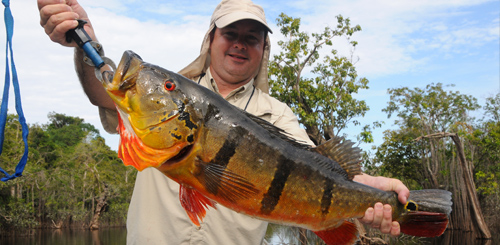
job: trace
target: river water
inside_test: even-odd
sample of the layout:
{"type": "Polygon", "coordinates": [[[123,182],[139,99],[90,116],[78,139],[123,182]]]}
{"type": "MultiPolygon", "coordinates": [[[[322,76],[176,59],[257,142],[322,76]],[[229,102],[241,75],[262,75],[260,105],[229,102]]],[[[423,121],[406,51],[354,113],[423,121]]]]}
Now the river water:
{"type": "MultiPolygon", "coordinates": [[[[103,229],[92,231],[88,230],[70,229],[50,230],[52,229],[34,230],[31,235],[0,237],[0,245],[77,245],[99,245],[118,244],[116,245],[126,244],[126,228],[101,228],[103,229]]],[[[491,245],[500,244],[500,237],[498,233],[493,233],[495,237],[491,240],[477,240],[469,233],[452,232],[447,231],[442,237],[435,239],[420,239],[412,241],[399,242],[391,241],[390,244],[421,244],[438,245],[455,244],[478,245],[491,245]]],[[[273,232],[268,241],[272,245],[284,245],[282,244],[293,245],[298,244],[296,236],[279,234],[279,232],[273,232]]]]}
{"type": "Polygon", "coordinates": [[[0,245],[7,245],[86,245],[91,244],[95,245],[122,244],[126,244],[126,228],[103,228],[101,229],[93,231],[81,229],[42,229],[33,230],[31,235],[26,235],[18,236],[20,235],[5,237],[0,237],[0,245]]]}

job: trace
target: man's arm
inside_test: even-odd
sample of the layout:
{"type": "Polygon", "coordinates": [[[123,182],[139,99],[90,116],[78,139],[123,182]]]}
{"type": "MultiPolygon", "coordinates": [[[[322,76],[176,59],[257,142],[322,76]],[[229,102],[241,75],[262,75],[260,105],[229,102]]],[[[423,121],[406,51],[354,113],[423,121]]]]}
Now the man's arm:
{"type": "Polygon", "coordinates": [[[83,62],[83,50],[77,47],[75,42],[66,42],[66,32],[77,27],[78,23],[75,19],[82,19],[88,22],[84,27],[92,40],[97,41],[96,37],[90,21],[85,11],[76,0],[37,0],[39,11],[40,9],[40,24],[44,29],[46,33],[52,41],[67,47],[75,47],[75,68],[84,91],[92,104],[101,107],[115,110],[113,102],[106,93],[99,80],[95,76],[94,67],[88,65],[83,62]]]}
{"type": "MultiPolygon", "coordinates": [[[[114,103],[110,97],[109,97],[101,83],[95,76],[95,67],[90,66],[83,62],[83,58],[84,56],[82,48],[75,48],[74,60],[75,64],[75,68],[83,89],[92,104],[100,107],[109,109],[116,110],[114,103]]],[[[110,70],[109,66],[105,66],[100,70],[106,69],[110,70]]]]}

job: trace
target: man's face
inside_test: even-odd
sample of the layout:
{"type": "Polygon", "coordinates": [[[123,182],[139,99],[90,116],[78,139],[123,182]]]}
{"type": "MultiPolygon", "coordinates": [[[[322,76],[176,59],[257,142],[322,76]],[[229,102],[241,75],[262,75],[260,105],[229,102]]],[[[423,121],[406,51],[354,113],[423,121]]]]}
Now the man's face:
{"type": "Polygon", "coordinates": [[[246,82],[256,76],[262,59],[264,49],[265,37],[265,30],[263,26],[256,21],[250,20],[241,20],[220,29],[216,28],[210,43],[211,65],[211,71],[214,78],[223,80],[218,82],[223,82],[235,85],[236,84],[246,82]]]}

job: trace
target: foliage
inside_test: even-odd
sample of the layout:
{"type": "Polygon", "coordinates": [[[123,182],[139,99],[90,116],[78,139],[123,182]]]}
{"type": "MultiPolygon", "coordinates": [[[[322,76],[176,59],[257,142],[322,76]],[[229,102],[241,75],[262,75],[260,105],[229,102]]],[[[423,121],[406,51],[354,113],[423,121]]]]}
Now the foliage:
{"type": "Polygon", "coordinates": [[[461,94],[457,91],[445,91],[442,84],[428,84],[425,89],[419,88],[412,89],[405,87],[393,89],[389,89],[388,92],[391,96],[387,106],[383,111],[387,113],[389,118],[396,113],[398,117],[396,124],[410,128],[420,128],[422,134],[429,134],[435,132],[445,132],[449,130],[454,123],[459,122],[463,122],[468,120],[467,113],[478,109],[477,99],[471,96],[461,94]]]}
{"type": "Polygon", "coordinates": [[[411,189],[422,189],[423,185],[422,181],[426,179],[422,174],[424,170],[421,164],[420,155],[423,145],[413,140],[419,136],[417,130],[413,129],[406,129],[402,128],[397,130],[388,130],[384,132],[384,142],[379,146],[374,158],[374,162],[381,163],[378,167],[378,174],[383,176],[392,177],[400,180],[404,183],[411,189]]]}
{"type": "Polygon", "coordinates": [[[494,122],[499,122],[500,120],[500,93],[499,93],[494,96],[488,97],[486,100],[486,105],[484,106],[485,114],[491,116],[491,121],[494,122]]]}
{"type": "MultiPolygon", "coordinates": [[[[387,107],[383,110],[390,116],[397,115],[396,123],[397,129],[385,131],[384,144],[377,147],[376,157],[374,161],[381,173],[402,179],[406,183],[414,183],[423,188],[441,188],[453,190],[456,199],[454,203],[454,210],[463,210],[456,215],[467,215],[474,211],[469,211],[467,203],[472,202],[456,196],[464,189],[464,182],[459,165],[459,150],[456,146],[457,142],[450,140],[446,135],[454,134],[459,136],[463,152],[474,177],[474,181],[485,218],[491,226],[499,221],[496,217],[499,210],[500,196],[498,185],[500,180],[500,124],[498,110],[500,106],[500,95],[488,98],[484,107],[485,118],[477,119],[469,117],[469,113],[480,108],[475,97],[445,90],[442,84],[428,84],[425,88],[397,88],[388,90],[391,97],[387,107]]],[[[458,217],[454,229],[462,229],[456,224],[463,223],[458,217]]]]}
{"type": "Polygon", "coordinates": [[[500,218],[498,214],[500,211],[500,119],[499,115],[500,103],[500,93],[495,96],[486,98],[486,104],[483,108],[485,111],[485,117],[483,121],[469,138],[471,142],[471,144],[475,146],[473,159],[477,191],[481,202],[482,209],[485,215],[485,220],[490,224],[497,224],[497,229],[499,228],[500,218]]]}
{"type": "Polygon", "coordinates": [[[406,87],[389,89],[390,99],[387,106],[383,111],[387,113],[389,118],[395,114],[397,118],[395,122],[399,129],[394,132],[386,133],[385,143],[377,148],[377,155],[385,169],[398,169],[399,162],[390,160],[391,147],[403,142],[398,137],[406,138],[406,146],[414,146],[411,151],[396,151],[399,159],[416,159],[413,169],[424,175],[413,180],[422,184],[426,188],[434,188],[448,184],[448,165],[454,158],[455,150],[453,142],[446,138],[422,138],[437,133],[445,132],[464,133],[462,129],[467,127],[473,120],[467,114],[479,108],[477,101],[473,96],[461,94],[457,91],[446,91],[441,83],[428,85],[424,88],[410,88],[406,87]],[[418,139],[421,143],[411,142],[418,139]],[[419,143],[419,147],[415,148],[419,143]]]}
{"type": "MultiPolygon", "coordinates": [[[[281,32],[287,40],[277,42],[281,49],[280,53],[274,56],[270,63],[269,70],[271,90],[271,95],[290,106],[299,119],[300,123],[304,126],[309,136],[315,143],[319,144],[337,135],[351,123],[356,126],[361,124],[355,118],[364,115],[369,109],[364,100],[356,100],[353,95],[358,93],[360,89],[368,89],[368,80],[364,78],[359,78],[353,62],[352,53],[357,45],[357,41],[351,41],[352,35],[362,29],[359,25],[352,27],[349,19],[337,16],[336,28],[325,27],[324,32],[309,34],[300,30],[300,19],[290,17],[282,13],[277,20],[281,32]],[[340,56],[338,51],[331,46],[340,38],[346,39],[351,50],[351,57],[340,56]],[[327,47],[329,51],[327,55],[321,55],[320,50],[327,47]],[[307,69],[311,69],[311,75],[306,76],[307,69]]],[[[372,141],[370,126],[364,126],[364,133],[360,135],[363,141],[368,142],[372,141]]]]}
{"type": "MultiPolygon", "coordinates": [[[[109,213],[105,212],[103,221],[117,225],[124,225],[128,205],[135,180],[135,170],[129,167],[125,167],[117,157],[116,153],[106,146],[104,140],[93,125],[85,123],[83,119],[56,113],[49,113],[49,123],[42,125],[30,125],[29,145],[30,151],[27,165],[22,177],[0,184],[0,230],[54,226],[87,225],[94,213],[98,197],[104,193],[108,196],[107,202],[109,213]]],[[[13,115],[9,115],[6,130],[6,144],[1,158],[2,167],[8,171],[12,172],[21,154],[22,139],[20,137],[21,128],[13,115]]]]}

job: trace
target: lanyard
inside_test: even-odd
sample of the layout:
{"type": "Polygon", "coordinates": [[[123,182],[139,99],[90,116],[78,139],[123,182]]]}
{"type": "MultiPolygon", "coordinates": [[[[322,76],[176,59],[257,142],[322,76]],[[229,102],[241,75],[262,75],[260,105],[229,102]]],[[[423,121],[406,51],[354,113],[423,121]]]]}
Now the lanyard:
{"type": "MultiPolygon", "coordinates": [[[[254,94],[255,90],[255,86],[253,86],[253,89],[249,99],[248,100],[246,104],[246,105],[243,110],[246,111],[250,101],[251,101],[252,98],[254,94]]],[[[198,83],[199,85],[201,81],[201,80],[205,75],[207,73],[202,73],[199,78],[198,83]]]]}
{"type": "Polygon", "coordinates": [[[24,153],[15,170],[15,173],[11,175],[1,168],[0,171],[6,176],[0,179],[0,180],[4,182],[21,176],[27,162],[28,152],[28,142],[27,144],[29,130],[23,113],[18,78],[13,56],[12,45],[13,27],[14,23],[12,13],[11,13],[9,0],[2,0],[2,4],[5,6],[4,15],[7,35],[6,50],[6,61],[5,82],[0,113],[0,154],[2,153],[3,147],[5,126],[7,121],[8,98],[10,85],[9,58],[9,50],[10,52],[10,59],[12,76],[12,80],[15,96],[15,107],[19,118],[19,122],[22,127],[22,136],[24,143],[24,153]]]}

